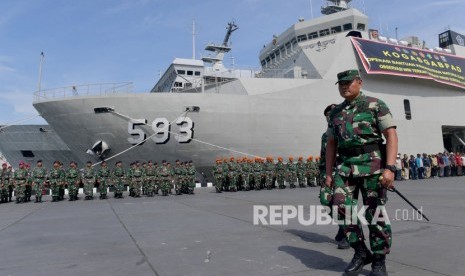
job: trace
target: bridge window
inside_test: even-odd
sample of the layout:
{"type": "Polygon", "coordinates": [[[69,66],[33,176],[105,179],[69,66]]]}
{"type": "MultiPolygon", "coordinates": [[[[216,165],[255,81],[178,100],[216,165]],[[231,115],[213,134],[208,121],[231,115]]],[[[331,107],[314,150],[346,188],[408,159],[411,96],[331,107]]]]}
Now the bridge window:
{"type": "Polygon", "coordinates": [[[185,70],[177,70],[177,73],[180,75],[185,75],[185,70]]]}
{"type": "Polygon", "coordinates": [[[365,31],[365,24],[359,23],[357,25],[357,30],[364,31],[365,31]]]}
{"type": "Polygon", "coordinates": [[[191,70],[187,71],[187,75],[189,76],[193,76],[193,71],[189,71],[191,70]]]}
{"type": "Polygon", "coordinates": [[[309,39],[313,39],[318,38],[318,33],[316,32],[311,32],[313,33],[309,33],[308,36],[309,39]]]}
{"type": "Polygon", "coordinates": [[[301,35],[297,37],[297,41],[299,42],[308,40],[307,39],[307,36],[305,35],[301,35]]]}
{"type": "Polygon", "coordinates": [[[348,23],[343,25],[343,30],[346,31],[354,29],[353,28],[352,23],[348,23]]]}
{"type": "Polygon", "coordinates": [[[195,76],[200,76],[201,72],[200,74],[200,71],[196,71],[194,72],[195,76]]]}
{"type": "Polygon", "coordinates": [[[325,36],[330,34],[330,33],[329,29],[323,29],[325,30],[321,30],[319,33],[320,37],[325,36]]]}
{"type": "Polygon", "coordinates": [[[331,28],[331,33],[333,34],[342,32],[342,30],[341,26],[336,26],[331,28]]]}
{"type": "Polygon", "coordinates": [[[34,158],[35,156],[31,150],[21,150],[21,153],[24,158],[34,158]]]}

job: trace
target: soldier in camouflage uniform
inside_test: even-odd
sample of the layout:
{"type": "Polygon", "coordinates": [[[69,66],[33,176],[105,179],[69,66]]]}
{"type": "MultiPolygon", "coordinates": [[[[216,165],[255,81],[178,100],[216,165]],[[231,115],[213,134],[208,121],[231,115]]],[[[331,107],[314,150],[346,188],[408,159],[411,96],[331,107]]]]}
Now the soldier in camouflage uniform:
{"type": "Polygon", "coordinates": [[[108,184],[111,176],[111,172],[107,165],[106,161],[102,161],[101,166],[97,172],[97,174],[99,186],[100,199],[106,199],[107,197],[108,184]]]}
{"type": "Polygon", "coordinates": [[[142,168],[144,176],[144,178],[142,182],[141,189],[142,187],[142,195],[147,195],[147,189],[148,181],[147,183],[146,171],[147,165],[144,161],[142,164],[142,168]]]}
{"type": "Polygon", "coordinates": [[[284,162],[283,164],[283,159],[280,155],[280,157],[278,157],[278,161],[275,166],[275,173],[277,177],[278,188],[281,189],[285,189],[285,185],[284,180],[285,182],[286,168],[284,162]]]}
{"type": "Polygon", "coordinates": [[[28,178],[25,185],[24,194],[24,200],[25,202],[29,202],[32,195],[32,184],[33,180],[31,176],[31,171],[30,166],[27,162],[23,165],[27,172],[28,178]]]}
{"type": "Polygon", "coordinates": [[[154,162],[155,174],[155,182],[154,180],[155,185],[154,190],[154,194],[158,194],[158,192],[160,188],[161,182],[161,178],[159,174],[160,168],[162,166],[158,166],[158,163],[156,162],[154,162]]]}
{"type": "Polygon", "coordinates": [[[350,245],[355,249],[354,257],[345,270],[346,274],[354,275],[360,272],[365,264],[372,263],[372,275],[387,275],[385,264],[385,255],[389,253],[392,240],[391,225],[379,219],[375,225],[371,223],[378,207],[384,207],[387,200],[386,188],[390,188],[393,184],[397,151],[397,131],[389,109],[384,102],[376,98],[366,96],[361,92],[362,82],[358,70],[349,70],[338,74],[339,93],[346,100],[331,111],[328,127],[328,140],[326,150],[326,175],[325,184],[329,187],[335,186],[333,204],[338,206],[338,214],[340,219],[345,218],[345,207],[350,208],[357,205],[357,194],[361,192],[364,205],[368,207],[364,215],[368,223],[370,244],[373,255],[365,245],[362,227],[358,222],[343,226],[350,245]],[[339,154],[336,173],[334,177],[332,172],[336,161],[336,154],[339,154]],[[384,135],[386,139],[386,146],[382,145],[384,135]]]}
{"type": "Polygon", "coordinates": [[[163,159],[162,164],[162,165],[159,170],[160,180],[160,187],[162,194],[162,196],[166,196],[168,195],[170,190],[171,190],[171,185],[173,173],[167,162],[163,159]]]}
{"type": "Polygon", "coordinates": [[[19,169],[14,172],[14,178],[13,178],[15,190],[16,203],[26,202],[25,201],[25,187],[28,180],[28,173],[24,166],[25,164],[21,161],[19,164],[19,169]]]}
{"type": "Polygon", "coordinates": [[[271,190],[273,187],[273,182],[275,169],[275,165],[272,157],[268,157],[267,156],[266,161],[263,165],[263,172],[265,181],[265,185],[268,190],[271,190]]]}
{"type": "Polygon", "coordinates": [[[294,160],[292,156],[290,156],[287,164],[286,165],[286,180],[289,184],[291,189],[294,188],[296,188],[295,182],[297,181],[297,169],[296,164],[292,161],[294,160]]]}
{"type": "Polygon", "coordinates": [[[96,175],[95,171],[92,166],[92,162],[88,161],[82,173],[83,187],[84,192],[86,201],[87,200],[92,200],[93,198],[93,189],[95,185],[96,179],[96,175]]]}
{"type": "Polygon", "coordinates": [[[145,173],[143,168],[140,163],[141,162],[136,162],[135,166],[132,170],[131,176],[131,180],[133,189],[133,196],[136,197],[141,197],[141,194],[142,184],[145,178],[145,173]]]}
{"type": "Polygon", "coordinates": [[[228,190],[232,192],[236,192],[237,190],[237,182],[238,174],[234,156],[233,158],[232,156],[230,159],[230,161],[228,164],[228,177],[229,181],[228,190]]]}
{"type": "Polygon", "coordinates": [[[11,173],[12,172],[8,170],[7,165],[8,164],[4,163],[2,165],[1,179],[0,180],[1,181],[0,186],[0,193],[1,203],[6,203],[9,201],[8,198],[8,189],[10,185],[11,173]]]}
{"type": "Polygon", "coordinates": [[[77,163],[74,161],[70,161],[70,166],[66,172],[66,181],[68,189],[69,202],[70,201],[72,201],[77,200],[77,196],[80,182],[79,172],[77,168],[77,163]]]}
{"type": "Polygon", "coordinates": [[[300,188],[304,188],[305,186],[305,177],[306,169],[304,161],[303,163],[303,158],[304,157],[300,156],[296,165],[296,171],[298,183],[300,188]]]}
{"type": "Polygon", "coordinates": [[[223,169],[223,181],[222,188],[223,186],[223,191],[229,191],[229,182],[230,184],[229,175],[229,166],[228,159],[226,158],[224,158],[222,163],[223,169]]]}
{"type": "Polygon", "coordinates": [[[236,158],[235,166],[236,170],[236,188],[238,191],[244,189],[244,179],[242,169],[242,159],[240,158],[236,158]]]}
{"type": "Polygon", "coordinates": [[[182,184],[184,175],[184,169],[179,160],[175,160],[175,165],[173,169],[174,171],[175,190],[176,195],[181,195],[182,184]]]}
{"type": "Polygon", "coordinates": [[[196,171],[195,166],[194,166],[192,161],[189,161],[188,163],[187,170],[188,190],[188,194],[194,194],[194,190],[196,186],[195,178],[196,174],[196,171]]]}
{"type": "Polygon", "coordinates": [[[117,161],[114,168],[112,173],[112,177],[114,188],[114,198],[123,198],[123,193],[125,176],[126,174],[121,161],[117,161]]]}
{"type": "Polygon", "coordinates": [[[253,188],[256,190],[260,190],[261,188],[261,183],[262,173],[263,169],[260,162],[260,158],[256,157],[254,160],[253,164],[252,162],[253,180],[253,188]]]}
{"type": "Polygon", "coordinates": [[[217,158],[215,166],[213,168],[213,174],[215,181],[215,188],[217,193],[221,193],[223,189],[223,178],[224,176],[223,171],[223,167],[222,160],[217,158]]]}
{"type": "Polygon", "coordinates": [[[307,185],[310,187],[316,187],[317,185],[317,181],[319,173],[319,171],[317,165],[317,161],[316,163],[313,159],[313,156],[309,156],[306,163],[306,171],[307,185]]]}
{"type": "Polygon", "coordinates": [[[33,182],[33,186],[35,193],[36,200],[35,203],[42,202],[42,193],[43,187],[47,177],[47,171],[43,166],[42,160],[38,160],[36,166],[33,170],[31,176],[33,182]]]}
{"type": "Polygon", "coordinates": [[[189,193],[189,189],[188,184],[189,184],[188,175],[188,168],[189,164],[188,161],[184,161],[186,162],[181,162],[181,165],[183,169],[183,176],[181,180],[181,193],[187,194],[189,193]]]}
{"type": "Polygon", "coordinates": [[[128,185],[129,195],[130,197],[134,197],[134,192],[133,185],[134,185],[132,177],[133,173],[134,170],[136,166],[136,162],[131,162],[128,170],[126,174],[126,179],[128,179],[128,185]]]}
{"type": "Polygon", "coordinates": [[[52,202],[55,202],[59,200],[60,196],[60,187],[62,186],[63,182],[62,183],[64,176],[62,170],[61,170],[59,161],[55,161],[52,168],[49,173],[49,178],[50,188],[52,195],[52,202]]]}
{"type": "Polygon", "coordinates": [[[153,166],[153,164],[151,160],[150,161],[149,159],[148,164],[145,170],[145,177],[146,189],[146,193],[148,197],[153,197],[156,189],[156,180],[157,168],[153,166]]]}
{"type": "Polygon", "coordinates": [[[245,157],[242,163],[241,172],[242,170],[242,176],[244,180],[244,189],[245,191],[249,191],[251,186],[251,182],[253,178],[252,166],[251,165],[251,159],[249,159],[246,157],[245,157]]]}
{"type": "Polygon", "coordinates": [[[59,162],[60,175],[62,176],[61,181],[59,187],[59,195],[58,200],[64,200],[65,189],[66,181],[66,172],[64,168],[63,167],[63,163],[59,162]]]}

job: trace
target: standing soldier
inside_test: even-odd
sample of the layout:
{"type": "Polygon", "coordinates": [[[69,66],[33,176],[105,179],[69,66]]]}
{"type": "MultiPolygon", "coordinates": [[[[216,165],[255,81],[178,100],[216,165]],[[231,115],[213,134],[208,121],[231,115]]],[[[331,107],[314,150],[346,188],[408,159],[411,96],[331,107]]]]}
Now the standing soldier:
{"type": "Polygon", "coordinates": [[[147,165],[144,161],[142,164],[143,178],[141,185],[142,191],[142,195],[147,195],[147,186],[148,184],[146,174],[147,165]]]}
{"type": "Polygon", "coordinates": [[[154,167],[152,161],[150,160],[149,159],[148,164],[145,170],[145,181],[144,181],[146,188],[146,193],[148,197],[153,197],[156,187],[156,182],[155,184],[156,178],[156,167],[154,167]]]}
{"type": "Polygon", "coordinates": [[[305,165],[303,161],[303,157],[301,156],[300,156],[296,165],[297,174],[297,178],[299,185],[300,188],[304,188],[305,186],[305,174],[306,170],[305,165]]]}
{"type": "Polygon", "coordinates": [[[136,197],[141,197],[141,193],[142,183],[143,182],[145,177],[143,167],[142,168],[139,161],[137,161],[132,171],[131,176],[133,191],[133,196],[136,197]]]}
{"type": "Polygon", "coordinates": [[[244,157],[241,168],[243,181],[244,185],[244,189],[245,191],[249,191],[250,190],[250,186],[251,176],[254,174],[251,174],[251,169],[252,171],[251,164],[250,159],[249,159],[246,157],[244,157]]]}
{"type": "Polygon", "coordinates": [[[60,188],[62,184],[63,176],[62,171],[60,168],[60,164],[58,160],[53,163],[53,167],[50,171],[49,176],[50,187],[52,195],[52,202],[55,202],[59,200],[60,194],[60,188]]]}
{"type": "Polygon", "coordinates": [[[6,176],[10,177],[8,179],[8,202],[10,202],[12,201],[13,189],[14,188],[13,183],[13,174],[12,167],[10,164],[8,167],[8,175],[6,176]]]}
{"type": "Polygon", "coordinates": [[[188,180],[188,194],[194,194],[194,191],[196,184],[195,180],[196,172],[195,166],[194,166],[192,161],[189,161],[187,170],[188,180]]]}
{"type": "Polygon", "coordinates": [[[64,200],[65,189],[66,179],[66,172],[64,168],[63,167],[63,163],[59,162],[59,166],[61,178],[59,188],[59,196],[58,200],[64,200]]]}
{"type": "Polygon", "coordinates": [[[355,275],[362,271],[365,265],[372,263],[372,275],[387,275],[385,264],[386,254],[390,253],[392,238],[391,225],[384,220],[373,221],[374,214],[387,203],[387,189],[392,187],[396,170],[395,163],[398,146],[396,127],[388,107],[382,100],[364,95],[361,91],[363,82],[358,70],[349,70],[337,74],[339,93],[345,100],[330,112],[328,127],[328,140],[326,148],[326,173],[325,186],[335,187],[333,205],[338,206],[338,212],[339,218],[346,218],[345,210],[358,205],[356,195],[361,193],[364,205],[368,207],[365,212],[365,218],[368,223],[371,252],[366,246],[363,234],[363,230],[359,222],[353,222],[349,225],[344,224],[344,232],[351,246],[355,251],[353,258],[345,270],[346,274],[355,275]],[[334,165],[338,166],[333,177],[334,165]],[[383,136],[386,140],[386,144],[383,144],[383,136]],[[339,157],[336,164],[337,153],[339,157]]]}
{"type": "Polygon", "coordinates": [[[286,171],[285,165],[283,163],[283,159],[282,157],[278,157],[278,161],[276,164],[275,169],[277,178],[278,188],[281,189],[285,189],[285,183],[284,183],[286,171]]]}
{"type": "Polygon", "coordinates": [[[274,185],[273,184],[274,174],[275,170],[275,166],[272,156],[271,158],[270,156],[266,158],[266,161],[264,165],[263,166],[265,177],[265,184],[267,189],[270,190],[271,190],[274,185]]]}
{"type": "Polygon", "coordinates": [[[47,175],[47,171],[43,166],[42,160],[38,160],[36,166],[32,172],[31,177],[32,177],[33,185],[35,193],[36,201],[35,199],[35,203],[42,202],[42,193],[44,182],[46,179],[47,175]]]}
{"type": "Polygon", "coordinates": [[[77,200],[78,191],[80,182],[79,172],[77,168],[77,164],[75,161],[71,161],[70,164],[70,168],[67,170],[66,175],[66,179],[68,190],[69,201],[72,201],[77,200]]]}
{"type": "Polygon", "coordinates": [[[14,181],[15,191],[16,203],[25,202],[25,189],[26,183],[28,179],[28,175],[27,171],[24,166],[25,164],[21,161],[19,164],[19,169],[14,172],[14,181]]]}
{"type": "Polygon", "coordinates": [[[122,162],[121,161],[117,161],[115,165],[116,165],[112,173],[113,182],[114,188],[114,198],[123,198],[124,181],[125,173],[122,162]]]}
{"type": "Polygon", "coordinates": [[[160,180],[160,187],[162,192],[162,196],[166,196],[168,195],[171,188],[172,174],[171,168],[169,167],[167,162],[165,161],[167,160],[163,160],[162,163],[162,165],[159,170],[160,180]]]}
{"type": "Polygon", "coordinates": [[[31,169],[29,164],[25,162],[24,167],[27,172],[28,178],[25,185],[24,196],[24,200],[25,202],[29,202],[32,195],[32,184],[33,180],[31,176],[31,169]]]}
{"type": "Polygon", "coordinates": [[[229,168],[228,159],[224,157],[222,165],[223,167],[223,181],[222,188],[223,186],[223,191],[229,191],[229,182],[230,184],[229,175],[229,168]]]}
{"type": "Polygon", "coordinates": [[[175,191],[176,195],[181,195],[182,183],[184,174],[184,170],[178,159],[177,161],[176,159],[174,169],[173,167],[174,173],[175,191]]]}
{"type": "Polygon", "coordinates": [[[133,180],[133,172],[136,166],[136,162],[132,162],[131,164],[130,162],[129,170],[127,172],[126,177],[129,181],[128,186],[129,191],[129,195],[130,197],[134,197],[134,193],[133,186],[134,185],[133,180]]]}
{"type": "Polygon", "coordinates": [[[217,193],[221,193],[223,189],[223,180],[224,176],[223,171],[223,167],[222,160],[217,158],[215,166],[213,168],[213,174],[215,181],[215,185],[216,191],[217,193]]]}
{"type": "Polygon", "coordinates": [[[236,167],[236,189],[239,190],[243,190],[244,188],[244,179],[242,169],[242,159],[238,158],[236,158],[235,169],[236,167]]]}
{"type": "Polygon", "coordinates": [[[318,184],[316,184],[316,179],[318,176],[318,169],[316,164],[313,160],[313,156],[309,156],[307,159],[306,165],[306,169],[307,185],[310,187],[314,187],[318,184]]]}
{"type": "Polygon", "coordinates": [[[95,171],[92,167],[92,163],[91,161],[87,161],[86,166],[82,173],[82,177],[84,184],[84,189],[85,199],[88,200],[92,200],[93,198],[93,187],[94,189],[96,179],[96,175],[95,171]]]}
{"type": "Polygon", "coordinates": [[[262,168],[260,163],[260,159],[257,157],[255,157],[253,164],[252,162],[253,180],[253,188],[256,190],[260,190],[261,188],[261,180],[262,168]]]}
{"type": "Polygon", "coordinates": [[[286,174],[287,178],[286,181],[290,184],[290,188],[296,188],[295,182],[297,178],[296,169],[296,165],[293,161],[293,157],[291,156],[290,156],[286,165],[286,174]]]}
{"type": "Polygon", "coordinates": [[[184,161],[186,162],[181,162],[182,171],[181,186],[181,193],[187,194],[189,192],[188,183],[188,161],[184,161]]]}
{"type": "MultiPolygon", "coordinates": [[[[1,198],[1,203],[6,203],[8,202],[10,181],[11,177],[11,171],[9,171],[7,167],[7,163],[3,163],[2,165],[1,180],[0,194],[1,198]]],[[[10,200],[11,202],[11,197],[10,200]]]]}
{"type": "Polygon", "coordinates": [[[229,185],[228,190],[232,192],[236,192],[237,190],[237,178],[238,174],[237,173],[237,169],[234,157],[230,157],[230,159],[228,165],[228,173],[229,185]]]}
{"type": "Polygon", "coordinates": [[[110,178],[111,174],[110,170],[107,165],[106,161],[102,161],[101,166],[97,172],[98,182],[99,185],[100,199],[106,199],[107,196],[108,182],[110,178]]]}
{"type": "Polygon", "coordinates": [[[154,193],[157,194],[160,188],[161,182],[160,174],[159,176],[160,167],[157,162],[154,162],[155,173],[154,184],[155,184],[154,189],[154,193]]]}

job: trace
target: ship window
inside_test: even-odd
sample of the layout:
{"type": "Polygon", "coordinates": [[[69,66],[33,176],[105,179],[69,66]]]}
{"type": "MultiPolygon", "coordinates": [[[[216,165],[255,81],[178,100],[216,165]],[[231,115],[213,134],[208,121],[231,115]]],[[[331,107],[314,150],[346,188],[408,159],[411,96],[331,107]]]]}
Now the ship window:
{"type": "Polygon", "coordinates": [[[266,65],[266,61],[264,60],[262,60],[261,63],[262,66],[265,66],[266,65]]]}
{"type": "Polygon", "coordinates": [[[291,42],[293,46],[294,45],[297,43],[297,42],[295,38],[293,38],[291,42]]]}
{"type": "Polygon", "coordinates": [[[332,34],[342,32],[342,30],[341,26],[336,26],[331,28],[331,32],[332,34]]]}
{"type": "Polygon", "coordinates": [[[313,32],[308,34],[309,39],[313,39],[318,38],[318,33],[317,32],[313,32]]]}
{"type": "Polygon", "coordinates": [[[200,72],[198,71],[196,71],[194,72],[195,76],[200,76],[200,72]]]}
{"type": "Polygon", "coordinates": [[[175,82],[174,85],[174,87],[183,87],[183,86],[182,82],[175,82]]]}
{"type": "Polygon", "coordinates": [[[185,75],[185,70],[177,70],[177,74],[181,75],[185,75]]]}
{"type": "Polygon", "coordinates": [[[269,55],[266,59],[266,62],[269,63],[270,62],[270,58],[269,55]]]}
{"type": "Polygon", "coordinates": [[[288,51],[291,47],[291,43],[289,42],[285,44],[286,49],[288,49],[288,51]]]}
{"type": "Polygon", "coordinates": [[[357,30],[364,31],[365,31],[365,24],[359,23],[357,25],[357,30]]]}
{"type": "Polygon", "coordinates": [[[189,76],[193,76],[193,71],[187,71],[187,75],[189,76]]]}
{"type": "Polygon", "coordinates": [[[320,37],[325,36],[330,34],[329,29],[323,29],[325,30],[321,30],[319,33],[320,37]]]}
{"type": "Polygon", "coordinates": [[[308,40],[307,39],[307,36],[305,35],[301,35],[297,37],[297,41],[299,42],[308,40]]]}
{"type": "Polygon", "coordinates": [[[35,156],[31,150],[21,150],[21,153],[23,157],[28,158],[34,158],[35,156]]]}
{"type": "Polygon", "coordinates": [[[353,28],[352,23],[348,23],[343,25],[343,30],[345,31],[354,29],[353,28]]]}
{"type": "Polygon", "coordinates": [[[407,120],[411,120],[412,115],[411,112],[410,103],[408,99],[404,99],[404,105],[405,115],[407,120]]]}

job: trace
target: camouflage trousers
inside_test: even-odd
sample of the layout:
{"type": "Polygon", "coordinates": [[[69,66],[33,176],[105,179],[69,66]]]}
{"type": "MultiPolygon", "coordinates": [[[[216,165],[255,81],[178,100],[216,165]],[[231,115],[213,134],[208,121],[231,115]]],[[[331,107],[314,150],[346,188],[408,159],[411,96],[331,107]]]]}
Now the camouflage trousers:
{"type": "Polygon", "coordinates": [[[146,181],[144,182],[145,184],[146,193],[149,195],[150,195],[155,192],[157,188],[156,186],[155,177],[153,176],[148,176],[146,181]]]}
{"type": "Polygon", "coordinates": [[[115,196],[124,194],[123,193],[124,185],[123,178],[116,178],[114,182],[114,194],[115,196]]]}
{"type": "Polygon", "coordinates": [[[285,182],[284,184],[285,178],[285,174],[282,172],[278,172],[277,174],[277,178],[278,188],[280,189],[284,189],[285,187],[285,182]]]}
{"type": "Polygon", "coordinates": [[[43,183],[40,179],[39,181],[34,181],[34,187],[33,189],[35,193],[35,195],[37,199],[41,200],[42,197],[43,183]]]}
{"type": "Polygon", "coordinates": [[[297,179],[297,177],[296,172],[290,172],[286,174],[286,180],[289,184],[291,188],[294,188],[295,187],[295,183],[297,179]]]}
{"type": "Polygon", "coordinates": [[[105,195],[107,194],[107,190],[108,186],[107,181],[106,179],[101,179],[99,182],[99,192],[101,195],[105,195]]]}
{"type": "Polygon", "coordinates": [[[15,195],[16,199],[23,199],[25,195],[25,184],[18,183],[17,185],[16,183],[15,191],[15,195]]]}
{"type": "Polygon", "coordinates": [[[272,189],[273,185],[273,179],[274,175],[273,171],[266,171],[265,174],[265,184],[267,188],[268,189],[272,189]]]}
{"type": "Polygon", "coordinates": [[[52,197],[54,197],[58,198],[60,194],[60,186],[58,181],[51,180],[50,183],[50,187],[52,195],[52,197]]]}
{"type": "Polygon", "coordinates": [[[171,181],[168,179],[162,179],[160,184],[160,188],[162,192],[162,195],[168,195],[169,192],[171,188],[171,181]]]}
{"type": "Polygon", "coordinates": [[[313,173],[307,173],[306,175],[307,181],[307,185],[311,187],[316,187],[319,181],[318,180],[318,176],[314,174],[316,173],[311,172],[313,173]]]}
{"type": "MultiPolygon", "coordinates": [[[[374,254],[389,254],[392,241],[391,225],[382,220],[382,212],[377,218],[376,224],[372,223],[375,213],[379,207],[378,213],[384,207],[387,201],[387,191],[379,182],[380,174],[364,177],[345,177],[337,174],[334,178],[334,195],[332,199],[333,205],[338,207],[337,211],[338,219],[343,220],[346,214],[346,208],[352,208],[358,205],[358,195],[361,191],[364,206],[366,207],[365,218],[368,223],[370,247],[374,254]]],[[[353,245],[358,242],[364,240],[363,230],[360,222],[357,218],[357,223],[344,224],[343,229],[350,245],[353,245]]]]}
{"type": "Polygon", "coordinates": [[[79,182],[78,184],[77,180],[71,180],[69,181],[68,182],[68,195],[71,196],[77,196],[79,187],[79,182]]]}
{"type": "Polygon", "coordinates": [[[261,172],[255,172],[253,177],[254,181],[254,186],[255,190],[260,190],[261,188],[261,182],[262,176],[261,172]]]}
{"type": "Polygon", "coordinates": [[[85,195],[88,196],[93,197],[93,195],[94,181],[92,180],[85,180],[83,190],[85,195]]]}
{"type": "Polygon", "coordinates": [[[5,198],[3,197],[8,197],[8,189],[7,185],[2,185],[4,186],[0,188],[0,197],[5,198]]]}
{"type": "Polygon", "coordinates": [[[299,172],[298,174],[297,172],[297,180],[300,188],[301,187],[305,187],[305,174],[303,172],[299,172]]]}
{"type": "Polygon", "coordinates": [[[132,187],[133,195],[137,197],[139,197],[141,196],[141,192],[142,184],[143,182],[141,178],[135,178],[132,182],[132,187]]]}
{"type": "Polygon", "coordinates": [[[221,192],[223,188],[223,176],[221,175],[216,175],[214,176],[215,180],[215,187],[217,192],[221,192]]]}
{"type": "Polygon", "coordinates": [[[237,191],[237,184],[238,178],[236,173],[232,172],[231,171],[228,175],[229,180],[229,184],[228,189],[230,191],[237,191]]]}
{"type": "Polygon", "coordinates": [[[186,183],[187,188],[187,192],[191,194],[193,193],[196,186],[195,177],[195,175],[191,175],[187,177],[187,185],[186,183]]]}

